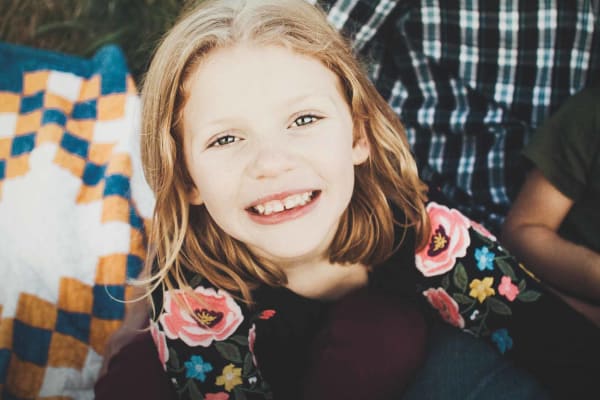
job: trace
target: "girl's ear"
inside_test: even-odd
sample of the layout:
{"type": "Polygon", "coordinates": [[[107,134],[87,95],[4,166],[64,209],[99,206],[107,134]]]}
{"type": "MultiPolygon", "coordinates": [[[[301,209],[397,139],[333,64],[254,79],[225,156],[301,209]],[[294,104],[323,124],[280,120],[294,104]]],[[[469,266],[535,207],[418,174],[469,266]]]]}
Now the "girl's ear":
{"type": "Polygon", "coordinates": [[[195,186],[192,186],[189,190],[187,195],[189,203],[193,205],[199,205],[203,204],[203,201],[199,191],[195,186]]]}
{"type": "Polygon", "coordinates": [[[368,159],[370,152],[369,144],[367,139],[365,135],[361,135],[355,142],[353,146],[353,155],[352,153],[353,164],[356,165],[362,164],[364,162],[368,159]]]}

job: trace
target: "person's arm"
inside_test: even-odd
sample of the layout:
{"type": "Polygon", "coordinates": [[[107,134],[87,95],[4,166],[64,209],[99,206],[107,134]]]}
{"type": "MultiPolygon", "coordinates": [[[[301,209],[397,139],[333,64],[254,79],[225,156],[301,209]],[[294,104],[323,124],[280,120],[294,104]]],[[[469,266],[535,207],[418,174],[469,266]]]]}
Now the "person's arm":
{"type": "Polygon", "coordinates": [[[521,190],[508,215],[502,230],[503,243],[528,267],[547,283],[568,294],[588,301],[600,306],[600,254],[587,248],[568,241],[560,237],[557,232],[560,225],[573,204],[573,200],[566,196],[550,183],[538,169],[534,169],[529,174],[521,190]]]}
{"type": "Polygon", "coordinates": [[[547,288],[560,298],[573,309],[580,313],[597,326],[600,327],[600,306],[587,302],[575,297],[567,295],[552,288],[549,287],[547,288]]]}

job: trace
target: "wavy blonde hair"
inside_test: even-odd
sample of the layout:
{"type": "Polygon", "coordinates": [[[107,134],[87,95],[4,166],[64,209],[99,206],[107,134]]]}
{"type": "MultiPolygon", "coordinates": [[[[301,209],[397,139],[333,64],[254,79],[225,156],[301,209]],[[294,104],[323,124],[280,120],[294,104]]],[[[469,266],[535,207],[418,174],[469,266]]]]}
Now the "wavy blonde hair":
{"type": "Polygon", "coordinates": [[[349,205],[344,213],[328,253],[329,261],[336,263],[360,263],[371,266],[381,263],[391,255],[395,246],[394,224],[414,228],[418,247],[424,246],[429,229],[424,203],[426,187],[419,177],[402,125],[387,103],[378,93],[352,53],[349,43],[328,23],[322,10],[301,0],[207,0],[185,12],[159,45],[146,76],[142,92],[142,159],[147,180],[155,193],[156,203],[150,237],[149,260],[157,265],[150,280],[152,290],[162,283],[167,291],[175,286],[190,289],[183,270],[188,269],[224,289],[251,303],[251,291],[259,285],[281,286],[286,284],[286,276],[278,266],[254,254],[242,243],[223,232],[212,219],[204,206],[191,206],[188,200],[193,184],[184,159],[182,133],[182,115],[187,96],[186,83],[205,56],[215,49],[246,43],[262,45],[278,45],[318,60],[338,76],[353,117],[354,139],[367,138],[370,150],[369,161],[355,167],[355,188],[349,205]],[[404,214],[405,221],[395,221],[390,204],[396,205],[404,214]]]}

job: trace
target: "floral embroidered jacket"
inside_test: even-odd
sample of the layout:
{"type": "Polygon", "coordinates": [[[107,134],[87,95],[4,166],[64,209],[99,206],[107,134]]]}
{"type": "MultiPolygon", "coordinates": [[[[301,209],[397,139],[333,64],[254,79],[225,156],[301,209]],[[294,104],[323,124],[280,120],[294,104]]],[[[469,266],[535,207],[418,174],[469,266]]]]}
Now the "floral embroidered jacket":
{"type": "MultiPolygon", "coordinates": [[[[431,202],[427,206],[432,228],[429,244],[414,255],[414,236],[409,233],[400,250],[370,274],[369,286],[385,293],[394,293],[409,302],[418,304],[432,316],[488,341],[502,353],[507,353],[551,388],[556,376],[576,373],[585,375],[598,355],[598,330],[577,315],[542,287],[536,277],[510,255],[484,227],[468,219],[456,210],[431,202]],[[573,372],[568,372],[573,365],[585,366],[573,372]],[[558,347],[566,348],[557,356],[558,347]]],[[[201,305],[178,290],[166,293],[163,300],[158,292],[154,301],[164,301],[164,310],[151,325],[151,332],[164,368],[173,383],[180,398],[215,400],[234,399],[271,399],[274,393],[287,392],[286,397],[302,392],[302,376],[307,366],[306,355],[310,350],[319,329],[327,318],[330,304],[301,297],[284,288],[261,288],[254,295],[258,306],[254,311],[236,302],[229,293],[215,288],[198,278],[194,290],[205,302],[201,305]],[[202,324],[198,323],[177,305],[186,300],[202,324]],[[266,354],[264,362],[257,354],[266,354]],[[257,352],[258,342],[263,349],[257,352]]],[[[369,346],[368,336],[363,345],[369,346]]]]}

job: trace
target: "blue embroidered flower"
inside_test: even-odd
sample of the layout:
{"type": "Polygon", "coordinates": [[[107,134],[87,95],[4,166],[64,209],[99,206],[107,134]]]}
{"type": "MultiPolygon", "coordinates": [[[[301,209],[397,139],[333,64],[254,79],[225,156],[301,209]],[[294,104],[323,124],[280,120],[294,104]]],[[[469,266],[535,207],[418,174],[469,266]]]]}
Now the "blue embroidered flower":
{"type": "Polygon", "coordinates": [[[213,370],[213,368],[211,364],[204,361],[202,357],[197,355],[192,355],[190,361],[185,362],[184,364],[186,368],[186,378],[193,378],[203,382],[206,380],[206,373],[207,373],[213,370]]]}
{"type": "Polygon", "coordinates": [[[503,328],[495,331],[491,336],[492,341],[496,344],[499,350],[502,354],[509,350],[513,347],[513,340],[509,335],[507,329],[503,328]]]}
{"type": "Polygon", "coordinates": [[[493,263],[495,257],[494,253],[489,251],[487,247],[484,246],[475,250],[475,258],[477,262],[477,267],[482,271],[487,270],[494,270],[493,263]]]}

